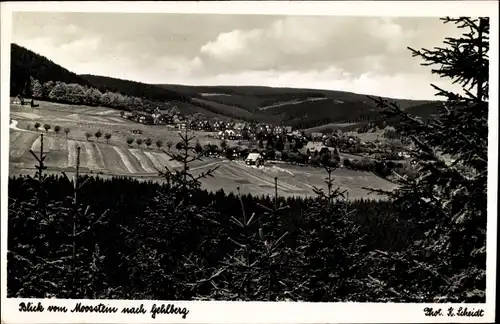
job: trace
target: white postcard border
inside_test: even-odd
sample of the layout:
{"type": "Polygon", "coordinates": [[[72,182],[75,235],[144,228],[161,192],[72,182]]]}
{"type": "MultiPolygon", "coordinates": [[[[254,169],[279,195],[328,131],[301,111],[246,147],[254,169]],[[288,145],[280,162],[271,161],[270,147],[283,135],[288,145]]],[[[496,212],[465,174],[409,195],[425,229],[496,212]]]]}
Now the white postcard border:
{"type": "Polygon", "coordinates": [[[7,323],[125,323],[131,322],[144,323],[158,322],[171,323],[307,323],[358,322],[371,323],[382,322],[393,323],[422,322],[461,322],[474,323],[494,321],[495,307],[496,272],[498,157],[498,7],[495,1],[386,1],[290,2],[286,1],[252,2],[211,2],[17,2],[1,3],[1,125],[1,171],[0,175],[1,187],[1,298],[2,306],[1,321],[7,323]],[[486,304],[451,305],[447,304],[411,304],[355,303],[297,303],[225,302],[140,301],[108,300],[6,299],[7,269],[6,263],[7,245],[7,194],[9,147],[9,107],[11,15],[13,11],[59,11],[98,12],[154,12],[216,14],[328,15],[373,16],[491,16],[490,49],[490,97],[488,163],[488,212],[487,235],[487,275],[486,304]],[[53,304],[67,307],[70,311],[78,301],[88,306],[102,303],[121,309],[115,314],[65,313],[21,313],[17,311],[20,303],[29,301],[35,304],[42,302],[46,308],[53,304]],[[484,309],[485,317],[426,317],[423,311],[425,307],[442,308],[445,312],[449,306],[457,309],[465,306],[469,309],[484,309]],[[153,304],[173,304],[177,307],[185,307],[190,311],[185,320],[179,315],[158,315],[154,320],[149,312],[153,304]],[[123,307],[139,306],[141,302],[149,313],[142,315],[129,315],[119,313],[123,307]]]}

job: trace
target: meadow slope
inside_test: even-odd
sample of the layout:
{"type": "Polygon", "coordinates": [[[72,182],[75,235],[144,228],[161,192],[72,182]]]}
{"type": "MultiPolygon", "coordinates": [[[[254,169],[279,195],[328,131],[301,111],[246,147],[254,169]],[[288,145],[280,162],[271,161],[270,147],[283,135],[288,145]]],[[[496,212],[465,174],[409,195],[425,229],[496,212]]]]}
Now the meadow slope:
{"type": "MultiPolygon", "coordinates": [[[[140,128],[144,131],[143,138],[149,137],[154,141],[160,138],[165,143],[169,141],[175,143],[179,140],[178,132],[163,126],[154,126],[140,125],[119,117],[119,112],[108,108],[65,105],[41,102],[40,108],[36,109],[11,105],[11,118],[17,122],[11,127],[9,146],[10,156],[9,165],[11,174],[34,172],[35,161],[29,150],[40,152],[40,134],[44,134],[44,150],[47,154],[46,165],[50,173],[63,171],[71,173],[75,170],[77,148],[80,147],[81,161],[81,171],[85,173],[100,174],[104,176],[126,176],[161,181],[157,171],[167,167],[172,170],[179,169],[180,163],[173,161],[163,150],[169,151],[166,147],[157,148],[154,144],[150,147],[135,144],[127,145],[125,138],[134,137],[131,133],[132,129],[140,128]],[[93,133],[99,130],[113,134],[108,144],[106,140],[93,137],[87,141],[84,133],[89,132],[93,133]],[[71,128],[67,137],[62,131],[57,134],[51,129],[47,132],[42,128],[46,122],[54,128],[56,124],[63,128],[71,128]],[[35,121],[43,125],[38,131],[33,128],[35,121]]],[[[214,178],[205,179],[202,184],[205,189],[212,190],[223,189],[228,192],[235,191],[238,186],[242,192],[258,195],[274,193],[274,176],[279,178],[279,194],[286,196],[305,196],[313,194],[313,186],[324,188],[325,172],[320,169],[305,166],[301,167],[279,164],[258,168],[245,165],[241,162],[208,157],[192,164],[191,168],[194,174],[198,173],[219,165],[214,178]]],[[[339,169],[335,171],[336,184],[347,190],[351,198],[367,197],[367,191],[362,188],[368,186],[391,190],[395,185],[370,173],[339,169]]],[[[218,144],[209,134],[200,132],[196,134],[202,145],[209,143],[218,144]]]]}

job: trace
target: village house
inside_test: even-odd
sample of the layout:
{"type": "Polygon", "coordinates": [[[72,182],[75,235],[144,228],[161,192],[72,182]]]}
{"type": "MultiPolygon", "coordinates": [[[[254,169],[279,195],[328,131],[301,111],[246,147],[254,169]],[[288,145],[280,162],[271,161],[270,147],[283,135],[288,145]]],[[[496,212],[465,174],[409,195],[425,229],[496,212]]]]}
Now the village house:
{"type": "Polygon", "coordinates": [[[219,121],[214,121],[211,126],[212,130],[214,131],[218,131],[222,130],[222,123],[219,121]]]}
{"type": "Polygon", "coordinates": [[[126,111],[128,112],[122,112],[121,116],[124,118],[128,119],[132,119],[134,116],[135,118],[135,116],[134,112],[130,112],[126,111]]]}
{"type": "Polygon", "coordinates": [[[272,129],[274,130],[272,131],[274,135],[280,135],[284,133],[284,128],[281,126],[276,126],[272,129]]]}
{"type": "Polygon", "coordinates": [[[266,134],[270,134],[272,133],[272,129],[270,125],[264,124],[258,124],[255,128],[255,133],[260,134],[258,133],[266,134]]]}
{"type": "Polygon", "coordinates": [[[193,123],[193,128],[197,130],[210,131],[210,125],[208,121],[204,120],[200,120],[193,123]]]}
{"type": "Polygon", "coordinates": [[[203,123],[203,130],[207,132],[213,131],[212,130],[212,128],[210,122],[207,120],[206,119],[203,123]]]}
{"type": "Polygon", "coordinates": [[[171,119],[169,115],[169,111],[167,110],[162,110],[157,107],[153,112],[151,116],[152,116],[154,120],[154,124],[167,124],[171,119]]]}
{"type": "Polygon", "coordinates": [[[258,166],[263,164],[264,160],[260,153],[250,153],[245,160],[245,163],[248,165],[254,165],[258,166]]]}
{"type": "Polygon", "coordinates": [[[179,114],[177,114],[172,117],[172,120],[174,124],[185,123],[186,121],[185,117],[179,114]]]}
{"type": "Polygon", "coordinates": [[[139,113],[137,120],[140,123],[150,125],[154,124],[154,119],[151,115],[144,113],[140,114],[139,113]]]}
{"type": "Polygon", "coordinates": [[[235,124],[233,121],[229,121],[225,123],[225,129],[233,129],[235,124]]]}
{"type": "Polygon", "coordinates": [[[240,123],[235,123],[233,129],[237,131],[240,131],[245,129],[246,128],[246,124],[244,123],[238,122],[240,123]]]}
{"type": "Polygon", "coordinates": [[[190,129],[194,130],[198,130],[198,122],[196,120],[190,119],[192,120],[188,120],[187,124],[189,128],[190,129]]]}
{"type": "Polygon", "coordinates": [[[322,140],[324,135],[320,132],[313,132],[312,134],[311,132],[311,137],[312,141],[320,141],[322,140]]]}
{"type": "Polygon", "coordinates": [[[236,134],[234,130],[227,129],[222,131],[218,131],[220,132],[216,135],[218,135],[218,138],[223,139],[235,139],[236,134]]]}
{"type": "Polygon", "coordinates": [[[309,141],[300,151],[304,154],[310,155],[314,155],[318,154],[320,155],[326,152],[334,153],[335,149],[335,148],[325,146],[322,142],[309,141]]]}

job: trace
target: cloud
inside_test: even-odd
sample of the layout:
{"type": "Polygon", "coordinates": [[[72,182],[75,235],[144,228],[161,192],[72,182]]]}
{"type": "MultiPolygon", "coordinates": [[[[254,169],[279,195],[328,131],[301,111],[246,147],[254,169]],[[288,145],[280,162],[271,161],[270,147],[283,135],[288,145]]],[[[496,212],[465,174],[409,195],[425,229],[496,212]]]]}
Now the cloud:
{"type": "MultiPolygon", "coordinates": [[[[327,17],[312,17],[292,16],[278,19],[262,28],[244,30],[240,29],[221,33],[201,47],[202,57],[213,70],[226,72],[250,69],[275,69],[284,70],[325,68],[333,64],[338,67],[358,76],[365,73],[367,59],[372,60],[376,59],[377,68],[392,73],[413,71],[417,66],[406,47],[410,45],[418,47],[431,29],[439,25],[427,18],[429,23],[424,30],[418,31],[408,25],[404,27],[394,18],[327,17]]],[[[409,18],[417,25],[422,18],[409,18]]]]}
{"type": "Polygon", "coordinates": [[[262,30],[258,29],[247,31],[235,30],[233,31],[219,34],[216,40],[212,42],[209,42],[201,47],[200,52],[208,55],[217,59],[231,59],[236,56],[243,55],[247,50],[251,43],[256,41],[262,37],[262,30]]]}
{"type": "Polygon", "coordinates": [[[244,84],[306,87],[377,93],[396,96],[431,97],[433,92],[429,84],[433,79],[428,68],[420,66],[420,61],[412,57],[407,47],[421,48],[439,45],[445,37],[457,33],[454,26],[444,25],[436,18],[353,17],[317,16],[225,15],[82,13],[34,13],[26,12],[13,15],[13,41],[47,57],[74,72],[102,75],[153,83],[226,84],[244,84]]]}

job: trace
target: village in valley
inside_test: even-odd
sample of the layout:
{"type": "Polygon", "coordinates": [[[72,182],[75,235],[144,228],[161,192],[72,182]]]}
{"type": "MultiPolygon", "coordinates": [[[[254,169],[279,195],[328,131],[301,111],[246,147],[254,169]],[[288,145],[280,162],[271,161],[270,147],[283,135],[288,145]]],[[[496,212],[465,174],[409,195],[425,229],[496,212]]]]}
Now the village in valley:
{"type": "Polygon", "coordinates": [[[214,138],[223,141],[229,140],[238,143],[233,147],[228,147],[224,143],[221,152],[231,158],[244,158],[247,164],[263,164],[267,159],[273,162],[280,161],[285,161],[303,164],[319,165],[319,159],[336,161],[339,167],[349,166],[350,161],[341,164],[339,148],[345,153],[351,154],[351,159],[368,157],[373,154],[392,156],[392,160],[402,161],[410,157],[407,149],[394,140],[396,136],[394,127],[387,126],[384,134],[377,128],[378,136],[371,141],[363,142],[356,132],[343,133],[340,129],[334,132],[325,133],[319,132],[307,132],[303,130],[295,130],[290,126],[273,125],[264,123],[229,120],[208,119],[200,113],[190,116],[183,116],[174,104],[170,109],[161,110],[157,108],[151,113],[134,111],[130,112],[120,112],[121,117],[141,124],[164,126],[171,129],[203,132],[214,138]],[[287,153],[297,153],[290,160],[287,153]],[[387,143],[384,139],[392,140],[387,143]]]}

